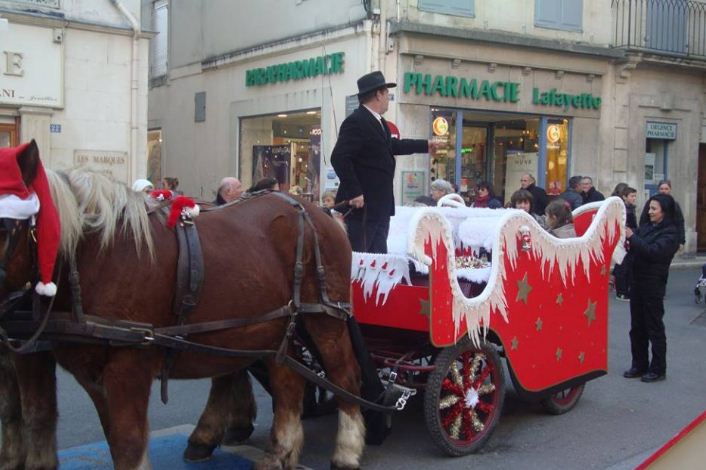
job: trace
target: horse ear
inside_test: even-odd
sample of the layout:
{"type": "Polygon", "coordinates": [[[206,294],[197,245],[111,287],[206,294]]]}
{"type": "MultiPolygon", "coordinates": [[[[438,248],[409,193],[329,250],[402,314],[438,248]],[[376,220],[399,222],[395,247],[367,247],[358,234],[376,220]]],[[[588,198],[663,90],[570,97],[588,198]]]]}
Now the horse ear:
{"type": "Polygon", "coordinates": [[[17,163],[20,168],[25,186],[30,186],[36,177],[37,173],[37,168],[39,164],[39,150],[35,140],[33,139],[17,157],[17,163]]]}

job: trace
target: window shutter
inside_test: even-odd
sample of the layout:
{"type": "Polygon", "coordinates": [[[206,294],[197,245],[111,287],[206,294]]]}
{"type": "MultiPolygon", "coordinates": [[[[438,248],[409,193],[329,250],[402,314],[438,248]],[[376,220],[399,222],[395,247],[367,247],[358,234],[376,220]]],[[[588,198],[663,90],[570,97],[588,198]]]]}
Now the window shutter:
{"type": "Polygon", "coordinates": [[[461,16],[467,16],[471,17],[475,16],[474,5],[475,0],[418,0],[418,6],[419,10],[461,16]]]}
{"type": "Polygon", "coordinates": [[[195,122],[205,122],[206,118],[206,92],[196,92],[195,95],[195,116],[194,118],[195,122]]]}
{"type": "Polygon", "coordinates": [[[583,0],[535,0],[535,26],[574,31],[582,31],[582,14],[583,0]]]}
{"type": "Polygon", "coordinates": [[[151,39],[150,77],[159,77],[167,74],[168,48],[168,4],[167,0],[160,0],[153,3],[152,22],[152,26],[153,31],[157,32],[157,35],[151,39]]]}
{"type": "Polygon", "coordinates": [[[562,2],[563,7],[562,16],[562,23],[565,28],[578,31],[582,30],[582,0],[566,0],[562,2]]]}

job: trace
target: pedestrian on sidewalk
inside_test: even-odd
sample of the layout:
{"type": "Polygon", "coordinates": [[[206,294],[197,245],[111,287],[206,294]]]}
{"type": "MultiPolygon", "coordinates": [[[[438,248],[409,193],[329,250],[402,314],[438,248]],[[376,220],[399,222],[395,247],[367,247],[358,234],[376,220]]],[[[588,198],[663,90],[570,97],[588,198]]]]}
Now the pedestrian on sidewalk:
{"type": "MultiPolygon", "coordinates": [[[[629,244],[626,240],[626,249],[627,253],[622,262],[614,267],[613,273],[615,282],[616,298],[623,301],[630,301],[630,290],[632,282],[633,254],[629,252],[629,244]]],[[[636,207],[637,189],[626,186],[623,190],[621,196],[625,205],[626,213],[626,227],[634,231],[637,229],[636,207]]]]}
{"type": "Polygon", "coordinates": [[[642,382],[653,382],[666,379],[666,337],[663,319],[664,313],[664,298],[670,264],[679,246],[678,239],[678,230],[674,220],[675,203],[671,195],[657,194],[649,198],[648,205],[649,222],[640,225],[636,232],[626,227],[626,237],[630,244],[629,251],[634,255],[633,280],[631,288],[630,308],[631,320],[630,338],[632,355],[632,366],[623,374],[626,379],[641,377],[642,382]],[[649,360],[649,347],[651,343],[652,360],[649,360]]]}
{"type": "MultiPolygon", "coordinates": [[[[678,231],[678,237],[680,248],[682,248],[685,243],[685,224],[683,214],[678,202],[674,201],[675,206],[674,221],[678,231]]],[[[671,180],[667,179],[659,181],[658,188],[659,193],[669,195],[673,197],[672,192],[672,185],[671,180]]],[[[649,210],[649,200],[643,208],[640,218],[640,225],[649,221],[648,208],[649,210]]]]}

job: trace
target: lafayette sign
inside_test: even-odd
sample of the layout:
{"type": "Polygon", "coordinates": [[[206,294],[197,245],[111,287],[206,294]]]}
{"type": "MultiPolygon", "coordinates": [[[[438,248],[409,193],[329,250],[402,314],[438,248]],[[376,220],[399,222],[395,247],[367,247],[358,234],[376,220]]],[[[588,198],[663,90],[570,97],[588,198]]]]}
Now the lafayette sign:
{"type": "MultiPolygon", "coordinates": [[[[520,83],[509,81],[496,81],[484,80],[480,81],[474,78],[426,74],[411,72],[405,72],[404,77],[403,93],[407,94],[413,92],[418,95],[437,96],[455,98],[466,98],[474,100],[515,103],[520,101],[520,83]]],[[[601,98],[588,93],[583,93],[575,95],[561,92],[554,88],[547,91],[534,87],[532,91],[532,105],[559,107],[566,111],[570,108],[597,110],[601,108],[601,98]]]]}
{"type": "Polygon", "coordinates": [[[259,86],[270,84],[287,82],[291,80],[299,80],[309,78],[313,78],[322,75],[342,74],[344,70],[344,52],[339,52],[312,58],[267,66],[267,67],[252,69],[246,71],[246,87],[259,86]]]}

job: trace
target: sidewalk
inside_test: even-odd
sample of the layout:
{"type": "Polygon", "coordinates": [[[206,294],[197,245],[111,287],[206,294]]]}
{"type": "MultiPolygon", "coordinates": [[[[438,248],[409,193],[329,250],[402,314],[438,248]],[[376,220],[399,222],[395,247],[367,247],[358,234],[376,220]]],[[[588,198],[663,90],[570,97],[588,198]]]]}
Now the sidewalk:
{"type": "Polygon", "coordinates": [[[677,254],[674,258],[671,265],[671,269],[686,269],[700,267],[706,264],[706,255],[700,253],[695,255],[693,254],[677,254]]]}

